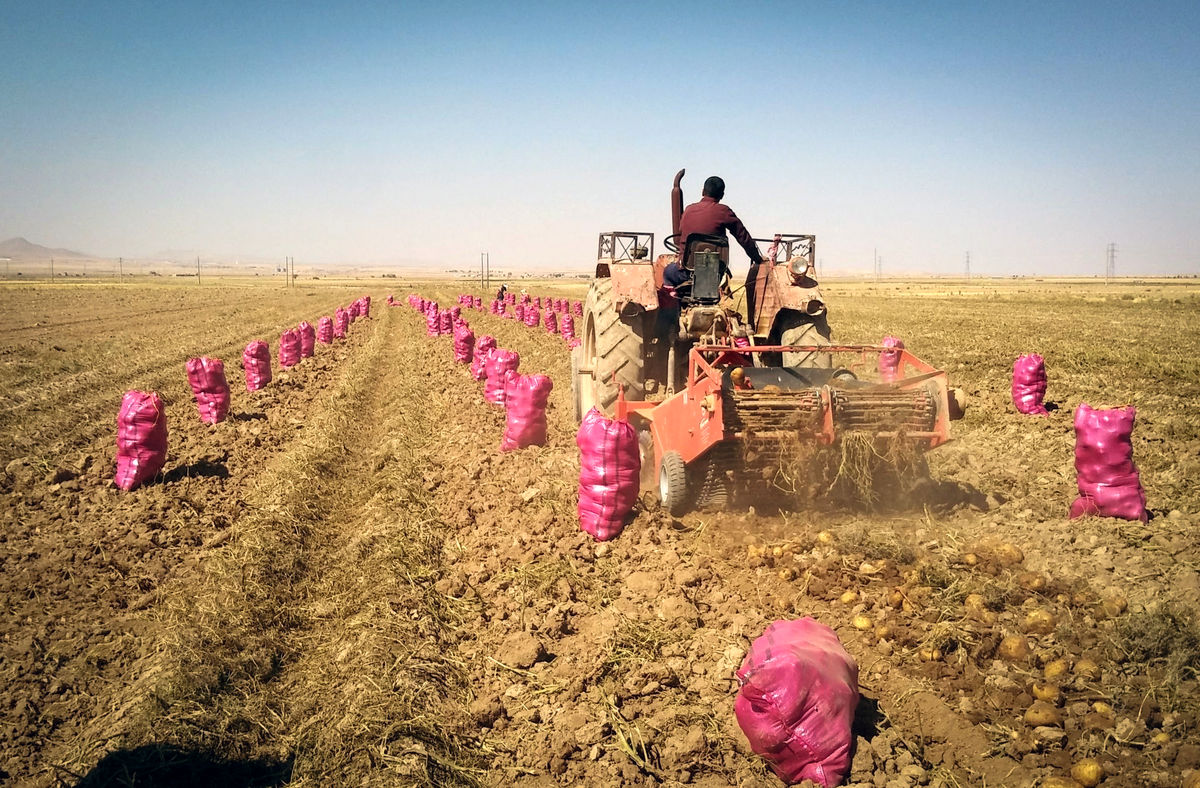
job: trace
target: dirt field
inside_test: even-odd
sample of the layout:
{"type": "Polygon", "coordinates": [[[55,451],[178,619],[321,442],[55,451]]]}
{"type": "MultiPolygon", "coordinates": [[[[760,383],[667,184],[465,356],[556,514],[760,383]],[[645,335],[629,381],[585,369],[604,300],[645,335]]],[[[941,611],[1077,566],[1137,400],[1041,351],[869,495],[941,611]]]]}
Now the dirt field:
{"type": "MultiPolygon", "coordinates": [[[[6,497],[0,521],[0,785],[780,785],[748,747],[734,720],[735,672],[750,642],[774,619],[811,615],[833,626],[860,665],[862,694],[852,786],[1033,786],[1088,756],[1104,764],[1103,786],[1177,786],[1200,765],[1200,537],[1200,323],[1200,286],[1193,283],[929,282],[825,284],[836,340],[869,343],[893,333],[970,395],[967,417],[953,426],[953,441],[929,455],[931,474],[917,505],[883,512],[860,508],[667,516],[648,501],[620,539],[599,545],[578,530],[575,501],[578,468],[565,346],[559,338],[481,312],[466,315],[475,330],[522,354],[521,368],[553,377],[549,446],[500,455],[501,414],[451,356],[449,337],[425,338],[421,315],[383,302],[416,291],[450,305],[469,283],[364,281],[351,286],[298,287],[45,284],[0,287],[0,492],[6,497]],[[1074,493],[1072,410],[1078,403],[1138,406],[1134,448],[1153,518],[1148,524],[1065,517],[1074,493]],[[246,342],[316,318],[369,292],[373,316],[256,394],[245,392],[236,360],[246,342]],[[128,494],[111,485],[116,411],[127,388],[157,388],[169,401],[170,457],[158,482],[128,494]],[[200,424],[182,368],[190,355],[222,356],[234,391],[230,420],[211,428],[200,424]],[[1008,399],[1012,359],[1029,351],[1047,357],[1049,418],[1018,416],[1008,399]],[[1035,694],[1046,697],[1058,721],[1035,727],[1024,721],[1035,694]],[[1029,654],[1002,659],[1001,640],[1019,634],[1029,654]],[[1025,622],[1039,609],[1055,619],[1040,635],[1025,622]],[[976,592],[984,608],[963,605],[976,592]]],[[[528,284],[533,294],[583,297],[581,285],[528,284]]]]}

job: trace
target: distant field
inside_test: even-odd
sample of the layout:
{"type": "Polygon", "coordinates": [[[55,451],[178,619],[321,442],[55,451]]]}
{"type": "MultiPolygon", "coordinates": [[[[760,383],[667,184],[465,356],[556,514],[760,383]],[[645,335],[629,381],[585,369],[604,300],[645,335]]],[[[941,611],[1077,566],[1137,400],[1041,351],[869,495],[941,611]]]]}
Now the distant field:
{"type": "MultiPolygon", "coordinates": [[[[913,509],[695,513],[672,519],[648,502],[623,535],[601,548],[577,531],[577,463],[566,347],[559,337],[481,312],[464,313],[475,331],[521,353],[523,370],[552,376],[549,445],[504,455],[497,451],[503,414],[481,400],[478,384],[451,360],[448,338],[427,338],[421,316],[384,300],[419,292],[449,307],[460,292],[481,293],[477,280],[375,278],[303,281],[215,277],[199,285],[182,279],[0,283],[0,597],[0,783],[48,786],[131,773],[169,779],[172,762],[219,780],[236,770],[271,785],[780,785],[748,750],[733,718],[734,672],[748,643],[773,619],[811,614],[834,627],[860,666],[863,693],[880,708],[859,748],[850,784],[867,786],[916,764],[912,785],[1033,785],[1089,754],[1109,767],[1103,786],[1178,786],[1200,744],[1200,636],[1195,615],[1200,593],[1200,281],[946,280],[823,282],[836,341],[869,344],[894,334],[968,393],[968,412],[928,462],[941,496],[913,509]],[[1075,493],[1072,411],[1079,403],[1137,406],[1134,452],[1153,517],[1149,524],[1065,517],[1075,493]],[[327,347],[256,394],[246,393],[237,360],[249,339],[276,342],[281,331],[370,293],[373,319],[355,323],[347,340],[327,347]],[[127,495],[111,487],[116,410],[128,388],[158,389],[166,398],[171,454],[157,482],[127,495]],[[233,391],[230,421],[209,428],[198,422],[182,365],[195,354],[223,357],[233,391]],[[1049,417],[1018,416],[1008,390],[1013,359],[1034,351],[1047,358],[1049,417]],[[1056,659],[1100,667],[1054,679],[1060,723],[1039,731],[1023,722],[1035,684],[1056,659]],[[1008,663],[996,657],[1001,637],[1019,635],[1035,609],[1055,617],[1053,631],[1023,635],[1030,654],[1008,663]],[[976,593],[987,610],[965,607],[976,593]]],[[[507,279],[510,289],[583,299],[587,283],[557,279],[507,279]]]]}

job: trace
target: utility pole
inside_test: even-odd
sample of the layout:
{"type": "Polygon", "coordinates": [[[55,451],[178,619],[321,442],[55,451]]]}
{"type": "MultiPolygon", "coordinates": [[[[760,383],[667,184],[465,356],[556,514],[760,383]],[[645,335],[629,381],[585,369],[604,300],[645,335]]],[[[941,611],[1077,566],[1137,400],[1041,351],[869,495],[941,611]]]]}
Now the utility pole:
{"type": "Polygon", "coordinates": [[[881,260],[878,255],[876,247],[873,251],[873,262],[874,278],[877,283],[881,281],[882,273],[882,269],[881,260]]]}
{"type": "Polygon", "coordinates": [[[486,292],[487,287],[485,282],[486,278],[485,266],[484,259],[484,255],[482,251],[480,254],[480,280],[481,288],[486,292]]]}
{"type": "Polygon", "coordinates": [[[1106,257],[1105,276],[1106,284],[1109,284],[1111,278],[1115,278],[1115,268],[1116,256],[1118,248],[1115,243],[1108,243],[1106,251],[1106,257]]]}
{"type": "Polygon", "coordinates": [[[50,258],[50,277],[52,281],[54,277],[54,258],[50,258]]]}
{"type": "Polygon", "coordinates": [[[201,266],[200,259],[199,255],[196,259],[196,269],[197,283],[199,286],[201,279],[201,266]]]}
{"type": "Polygon", "coordinates": [[[965,275],[967,280],[971,280],[970,259],[970,253],[971,252],[967,251],[965,257],[965,275]]]}
{"type": "Polygon", "coordinates": [[[119,278],[123,278],[123,258],[119,258],[119,262],[118,260],[119,266],[119,278]]]}

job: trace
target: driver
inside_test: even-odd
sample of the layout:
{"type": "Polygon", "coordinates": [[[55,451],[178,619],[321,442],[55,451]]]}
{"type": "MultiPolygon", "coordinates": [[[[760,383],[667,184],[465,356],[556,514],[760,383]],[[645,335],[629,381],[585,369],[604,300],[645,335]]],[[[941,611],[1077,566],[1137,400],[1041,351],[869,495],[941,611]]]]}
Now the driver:
{"type": "MultiPolygon", "coordinates": [[[[686,249],[687,238],[694,233],[726,237],[726,230],[730,231],[749,257],[751,265],[747,280],[748,289],[754,287],[752,283],[763,258],[751,235],[737,216],[729,207],[720,203],[724,195],[725,185],[723,179],[717,176],[711,176],[704,182],[701,200],[686,207],[680,219],[678,242],[681,258],[686,249]]],[[[679,263],[673,262],[664,269],[664,283],[672,287],[677,287],[687,281],[688,276],[679,263]]],[[[723,265],[722,278],[728,273],[727,267],[723,265]]]]}

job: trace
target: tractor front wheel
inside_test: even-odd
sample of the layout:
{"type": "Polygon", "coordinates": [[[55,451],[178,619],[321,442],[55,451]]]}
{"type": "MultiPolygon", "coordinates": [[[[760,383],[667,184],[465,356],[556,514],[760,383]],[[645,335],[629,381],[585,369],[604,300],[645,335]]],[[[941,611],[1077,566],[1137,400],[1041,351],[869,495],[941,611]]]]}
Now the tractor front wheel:
{"type": "MultiPolygon", "coordinates": [[[[823,312],[819,315],[813,316],[793,311],[787,311],[779,317],[780,336],[778,341],[782,345],[791,345],[825,347],[831,344],[830,338],[831,334],[827,319],[827,313],[823,312]]],[[[832,369],[833,365],[832,353],[814,350],[809,351],[783,352],[782,363],[783,367],[832,369]]]]}

